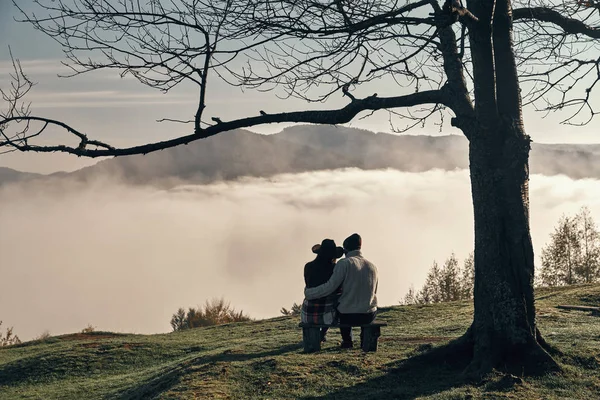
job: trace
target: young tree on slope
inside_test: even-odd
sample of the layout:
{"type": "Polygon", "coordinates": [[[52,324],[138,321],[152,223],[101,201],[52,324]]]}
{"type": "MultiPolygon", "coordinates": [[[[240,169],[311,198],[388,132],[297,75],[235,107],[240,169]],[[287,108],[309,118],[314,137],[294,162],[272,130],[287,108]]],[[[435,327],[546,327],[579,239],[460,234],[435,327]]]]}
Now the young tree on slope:
{"type": "Polygon", "coordinates": [[[563,216],[559,219],[558,224],[552,234],[550,243],[542,249],[540,279],[542,285],[551,286],[569,285],[579,283],[592,283],[598,281],[600,270],[600,234],[588,208],[582,207],[575,217],[563,216]]]}
{"type": "Polygon", "coordinates": [[[474,285],[475,273],[474,258],[474,254],[475,253],[471,252],[464,261],[461,278],[461,295],[462,299],[469,299],[473,298],[474,285]]]}
{"type": "Polygon", "coordinates": [[[542,249],[540,278],[543,285],[549,286],[570,285],[576,283],[575,271],[580,247],[577,231],[576,220],[570,217],[563,216],[558,220],[558,225],[555,230],[551,235],[551,243],[542,249]]]}
{"type": "Polygon", "coordinates": [[[21,102],[30,85],[16,67],[20,83],[4,95],[9,106],[0,123],[3,148],[24,151],[63,152],[90,157],[142,154],[205,138],[233,129],[280,122],[340,124],[377,110],[388,110],[417,124],[436,114],[452,113],[451,125],[460,128],[469,141],[470,171],[475,224],[475,308],[473,325],[456,345],[472,355],[469,372],[482,373],[497,366],[514,365],[527,371],[556,368],[556,364],[543,347],[544,342],[536,327],[533,286],[534,260],[529,227],[528,159],[531,142],[523,124],[522,105],[534,105],[541,109],[571,111],[565,122],[582,124],[594,115],[591,92],[597,81],[599,25],[597,11],[582,4],[541,0],[532,5],[524,1],[496,0],[469,0],[466,8],[442,7],[437,1],[339,0],[155,0],[140,2],[133,0],[37,0],[38,11],[23,14],[23,19],[61,44],[74,75],[107,69],[136,77],[141,83],[166,92],[181,84],[197,85],[198,102],[190,112],[191,132],[175,139],[122,148],[88,137],[83,129],[32,114],[21,102]],[[209,81],[216,79],[247,88],[273,91],[315,102],[335,103],[343,96],[347,103],[337,108],[270,113],[268,109],[228,121],[207,112],[211,97],[209,81]],[[74,144],[36,142],[49,127],[66,129],[78,143],[74,144]]]}
{"type": "Polygon", "coordinates": [[[578,234],[581,244],[580,262],[575,271],[578,277],[582,283],[590,283],[597,282],[600,277],[600,233],[596,224],[591,215],[590,211],[587,207],[583,207],[575,217],[578,225],[578,234]]]}

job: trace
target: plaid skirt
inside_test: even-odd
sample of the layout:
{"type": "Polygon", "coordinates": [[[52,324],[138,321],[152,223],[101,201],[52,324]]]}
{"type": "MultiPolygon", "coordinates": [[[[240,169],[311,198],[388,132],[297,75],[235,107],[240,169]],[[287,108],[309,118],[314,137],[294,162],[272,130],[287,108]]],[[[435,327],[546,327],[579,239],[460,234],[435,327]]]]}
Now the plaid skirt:
{"type": "Polygon", "coordinates": [[[337,309],[339,294],[333,294],[325,297],[313,300],[304,300],[301,311],[301,321],[304,323],[334,325],[338,323],[338,316],[337,309]]]}

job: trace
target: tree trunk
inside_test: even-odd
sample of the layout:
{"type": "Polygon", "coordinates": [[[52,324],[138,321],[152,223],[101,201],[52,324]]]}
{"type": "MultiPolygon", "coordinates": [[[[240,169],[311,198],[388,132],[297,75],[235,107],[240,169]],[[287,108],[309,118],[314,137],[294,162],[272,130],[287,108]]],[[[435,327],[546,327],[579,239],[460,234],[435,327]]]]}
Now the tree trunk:
{"type": "Polygon", "coordinates": [[[534,254],[529,229],[528,159],[531,141],[518,124],[507,124],[496,131],[484,132],[473,136],[470,142],[470,169],[475,227],[475,252],[474,321],[467,335],[473,342],[473,358],[467,373],[485,374],[493,368],[518,369],[517,373],[535,373],[541,370],[556,369],[557,365],[540,344],[536,327],[533,285],[534,271],[534,254]]]}

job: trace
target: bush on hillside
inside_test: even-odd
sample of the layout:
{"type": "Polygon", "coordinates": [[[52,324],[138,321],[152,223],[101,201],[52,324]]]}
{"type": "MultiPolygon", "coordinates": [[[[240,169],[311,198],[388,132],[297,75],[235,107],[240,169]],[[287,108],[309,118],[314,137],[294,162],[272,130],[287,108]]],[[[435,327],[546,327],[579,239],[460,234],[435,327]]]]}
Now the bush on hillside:
{"type": "Polygon", "coordinates": [[[301,305],[297,304],[298,303],[293,303],[293,304],[289,310],[284,307],[281,308],[280,313],[285,316],[299,316],[301,312],[301,305]]]}
{"type": "MultiPolygon", "coordinates": [[[[11,327],[6,329],[6,333],[4,333],[0,332],[0,346],[5,346],[17,344],[20,344],[21,342],[18,336],[16,336],[13,332],[13,328],[11,327]]],[[[2,325],[2,321],[0,321],[0,326],[2,325]]]]}
{"type": "Polygon", "coordinates": [[[218,299],[207,300],[204,306],[197,309],[192,307],[188,308],[187,313],[183,308],[179,308],[170,321],[173,331],[178,331],[192,328],[208,326],[219,325],[234,322],[250,321],[251,319],[248,315],[244,314],[242,310],[238,311],[231,307],[229,303],[222,298],[218,299]]]}
{"type": "Polygon", "coordinates": [[[32,340],[40,340],[40,341],[48,339],[51,337],[49,330],[46,330],[32,340]]]}

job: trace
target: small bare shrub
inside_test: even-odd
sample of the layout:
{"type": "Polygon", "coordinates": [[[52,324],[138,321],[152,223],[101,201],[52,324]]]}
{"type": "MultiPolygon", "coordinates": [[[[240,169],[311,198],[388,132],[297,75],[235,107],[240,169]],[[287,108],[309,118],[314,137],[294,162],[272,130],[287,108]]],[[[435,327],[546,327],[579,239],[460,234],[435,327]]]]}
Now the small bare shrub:
{"type": "Polygon", "coordinates": [[[84,328],[82,329],[81,333],[86,334],[90,333],[95,332],[96,328],[90,324],[89,324],[84,328]]]}
{"type": "MultiPolygon", "coordinates": [[[[17,336],[13,333],[13,329],[14,328],[10,327],[6,329],[6,333],[4,334],[3,335],[0,331],[0,346],[7,346],[21,343],[21,341],[18,336],[17,336]]],[[[2,325],[2,321],[0,321],[0,326],[2,325]]]]}
{"type": "Polygon", "coordinates": [[[207,300],[203,307],[196,308],[190,307],[187,312],[183,308],[179,308],[177,312],[172,317],[170,323],[174,331],[176,331],[198,327],[218,325],[234,322],[250,321],[252,319],[241,311],[236,311],[232,306],[222,298],[218,299],[207,300]]]}
{"type": "Polygon", "coordinates": [[[38,336],[33,339],[36,340],[45,340],[51,337],[51,335],[49,331],[47,330],[45,330],[38,336]]]}

